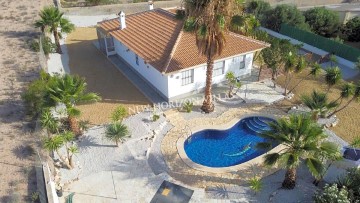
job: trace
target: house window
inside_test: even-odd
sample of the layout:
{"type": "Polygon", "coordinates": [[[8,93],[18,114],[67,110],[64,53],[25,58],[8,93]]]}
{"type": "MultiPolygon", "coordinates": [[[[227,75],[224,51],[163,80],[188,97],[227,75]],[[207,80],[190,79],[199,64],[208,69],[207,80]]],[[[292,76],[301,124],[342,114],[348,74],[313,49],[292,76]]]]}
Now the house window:
{"type": "Polygon", "coordinates": [[[225,74],[224,73],[224,62],[226,61],[219,61],[221,62],[217,62],[214,64],[213,71],[213,77],[221,75],[225,74]]]}
{"type": "Polygon", "coordinates": [[[183,71],[182,74],[181,82],[182,86],[193,83],[194,81],[194,71],[192,68],[191,70],[183,71]]]}
{"type": "Polygon", "coordinates": [[[240,68],[238,69],[244,69],[245,67],[245,55],[241,56],[235,57],[232,59],[232,69],[236,70],[236,69],[240,68]]]}
{"type": "Polygon", "coordinates": [[[137,54],[135,54],[135,56],[136,64],[139,65],[139,58],[137,54]]]}

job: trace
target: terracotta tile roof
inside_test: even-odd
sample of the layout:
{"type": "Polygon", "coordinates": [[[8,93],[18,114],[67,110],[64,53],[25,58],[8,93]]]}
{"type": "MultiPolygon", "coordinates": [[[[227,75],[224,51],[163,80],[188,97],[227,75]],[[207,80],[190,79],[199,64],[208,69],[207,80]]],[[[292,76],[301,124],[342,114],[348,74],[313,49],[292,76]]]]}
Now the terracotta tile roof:
{"type": "MultiPolygon", "coordinates": [[[[154,10],[138,13],[126,16],[126,28],[122,30],[119,29],[119,23],[118,18],[99,22],[98,26],[106,32],[122,43],[162,73],[168,73],[194,66],[206,63],[206,58],[199,53],[195,43],[195,35],[182,31],[183,22],[175,19],[173,13],[160,9],[154,9],[154,10]]],[[[221,55],[216,57],[218,59],[250,52],[262,49],[269,46],[262,42],[243,36],[231,33],[226,36],[226,45],[221,55]]]]}

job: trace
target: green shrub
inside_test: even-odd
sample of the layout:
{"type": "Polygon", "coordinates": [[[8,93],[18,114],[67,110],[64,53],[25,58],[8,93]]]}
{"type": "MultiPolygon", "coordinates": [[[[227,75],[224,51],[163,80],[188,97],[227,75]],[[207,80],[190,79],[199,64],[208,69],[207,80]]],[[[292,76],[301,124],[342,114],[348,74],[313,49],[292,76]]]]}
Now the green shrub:
{"type": "Polygon", "coordinates": [[[193,102],[189,101],[186,101],[183,105],[183,109],[188,113],[190,113],[192,111],[193,107],[193,102]]]}
{"type": "Polygon", "coordinates": [[[39,193],[37,192],[33,192],[31,195],[31,202],[35,203],[39,202],[39,193]]]}
{"type": "Polygon", "coordinates": [[[349,198],[351,201],[352,202],[360,202],[360,169],[356,168],[350,168],[352,169],[348,169],[347,172],[346,176],[342,178],[339,178],[337,182],[335,183],[337,184],[339,188],[347,188],[347,190],[349,194],[349,198]]]}
{"type": "Polygon", "coordinates": [[[111,116],[111,120],[115,122],[118,121],[122,121],[128,114],[127,108],[125,106],[121,105],[120,105],[113,111],[111,116]]]}
{"type": "Polygon", "coordinates": [[[153,114],[152,116],[152,120],[155,122],[156,121],[160,118],[160,115],[156,114],[153,114]]]}
{"type": "Polygon", "coordinates": [[[348,192],[345,187],[343,187],[339,189],[336,183],[332,185],[327,185],[325,186],[323,191],[315,195],[314,200],[315,203],[350,203],[350,201],[348,198],[348,192]]]}
{"type": "Polygon", "coordinates": [[[33,116],[37,115],[42,112],[45,107],[50,105],[50,101],[47,87],[48,88],[49,84],[54,82],[55,78],[56,77],[51,77],[49,74],[44,71],[42,71],[41,70],[39,79],[37,79],[31,82],[26,90],[22,95],[22,99],[23,99],[27,108],[26,108],[29,114],[33,116]]]}
{"type": "MultiPolygon", "coordinates": [[[[42,48],[44,52],[44,53],[47,57],[50,53],[55,53],[56,51],[56,45],[53,43],[52,43],[50,38],[48,37],[43,37],[42,40],[42,48]]],[[[40,45],[39,40],[32,40],[29,45],[32,50],[36,52],[40,52],[40,45]]]]}
{"type": "Polygon", "coordinates": [[[257,177],[254,177],[249,180],[250,188],[256,193],[260,192],[263,187],[263,185],[261,179],[257,177]]]}

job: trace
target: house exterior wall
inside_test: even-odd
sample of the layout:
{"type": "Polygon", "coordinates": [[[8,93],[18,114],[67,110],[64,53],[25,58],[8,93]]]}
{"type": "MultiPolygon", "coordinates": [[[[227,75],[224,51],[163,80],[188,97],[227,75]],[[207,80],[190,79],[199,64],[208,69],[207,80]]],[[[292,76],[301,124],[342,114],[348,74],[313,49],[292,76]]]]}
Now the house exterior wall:
{"type": "Polygon", "coordinates": [[[117,40],[114,40],[114,44],[116,53],[125,60],[128,64],[132,66],[135,71],[141,76],[148,81],[148,83],[156,89],[164,98],[168,98],[169,97],[168,90],[168,80],[167,76],[162,74],[149,64],[145,64],[145,62],[142,58],[138,57],[138,63],[136,63],[136,54],[131,50],[130,50],[124,45],[117,40]]]}
{"type": "MultiPolygon", "coordinates": [[[[136,54],[132,50],[128,49],[125,45],[118,41],[114,39],[114,44],[116,53],[121,57],[141,76],[152,86],[165,98],[169,100],[176,97],[194,92],[199,92],[205,87],[206,81],[206,64],[201,65],[186,69],[185,71],[193,69],[193,82],[186,85],[182,85],[182,71],[171,74],[166,75],[161,73],[149,64],[145,64],[144,60],[138,56],[138,64],[136,61],[136,54]]],[[[225,76],[227,72],[232,71],[234,72],[236,77],[245,76],[251,74],[251,70],[253,63],[253,57],[254,53],[248,53],[246,54],[238,55],[230,57],[224,59],[216,60],[215,63],[219,62],[224,61],[224,73],[220,75],[213,77],[213,84],[217,84],[226,80],[225,76]],[[241,57],[245,55],[244,62],[245,64],[243,69],[233,66],[233,59],[237,57],[241,57]]]]}
{"type": "MultiPolygon", "coordinates": [[[[194,69],[194,76],[193,81],[195,82],[186,85],[182,85],[182,72],[173,73],[168,76],[168,93],[170,99],[187,93],[194,92],[198,92],[202,90],[205,86],[206,82],[206,64],[187,69],[186,70],[194,69]]],[[[224,74],[213,77],[213,84],[217,84],[226,80],[225,76],[228,71],[233,71],[237,77],[245,76],[246,75],[251,74],[251,70],[253,63],[253,57],[254,53],[249,53],[245,55],[245,68],[241,69],[237,67],[232,66],[233,57],[244,56],[244,55],[240,55],[231,57],[224,59],[216,60],[215,63],[221,61],[225,61],[224,70],[224,74]]]]}

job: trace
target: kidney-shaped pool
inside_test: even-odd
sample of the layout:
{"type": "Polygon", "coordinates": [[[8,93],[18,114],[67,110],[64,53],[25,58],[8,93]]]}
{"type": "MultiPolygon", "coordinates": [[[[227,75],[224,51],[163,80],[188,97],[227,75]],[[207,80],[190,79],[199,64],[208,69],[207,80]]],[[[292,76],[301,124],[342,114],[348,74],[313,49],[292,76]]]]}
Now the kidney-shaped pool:
{"type": "MultiPolygon", "coordinates": [[[[194,162],[209,167],[227,167],[237,165],[243,163],[263,154],[267,151],[263,150],[260,150],[255,147],[257,143],[261,142],[270,141],[257,135],[257,134],[270,129],[269,128],[268,123],[274,121],[273,119],[265,117],[255,116],[257,117],[248,117],[241,120],[228,130],[219,130],[207,129],[195,133],[185,140],[184,147],[185,152],[190,159],[194,162]]],[[[278,144],[273,143],[273,148],[278,144]]]]}

